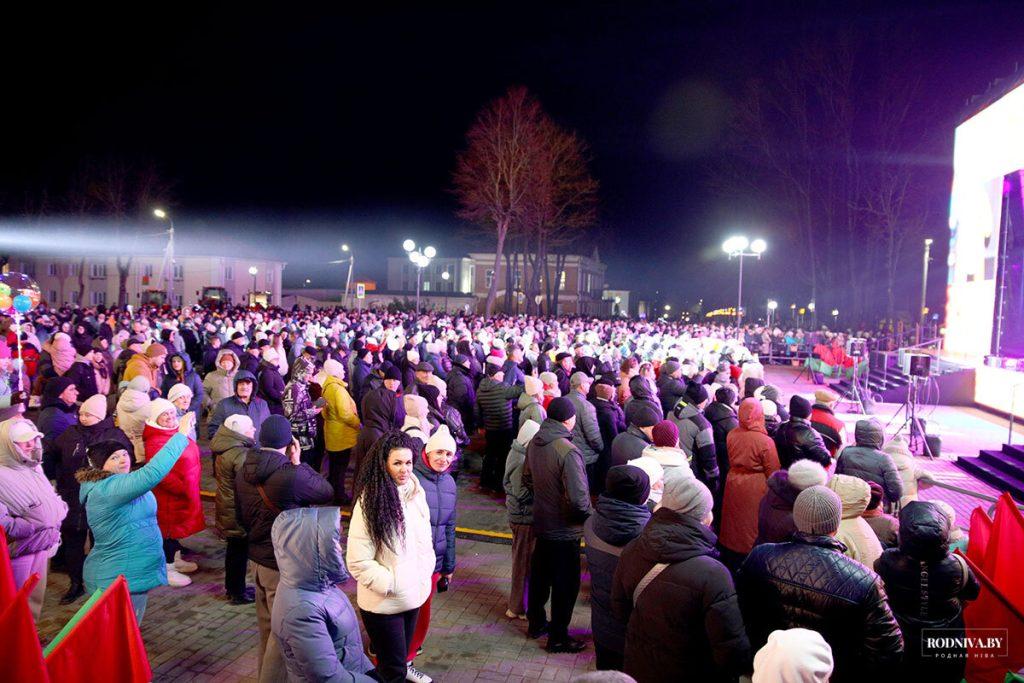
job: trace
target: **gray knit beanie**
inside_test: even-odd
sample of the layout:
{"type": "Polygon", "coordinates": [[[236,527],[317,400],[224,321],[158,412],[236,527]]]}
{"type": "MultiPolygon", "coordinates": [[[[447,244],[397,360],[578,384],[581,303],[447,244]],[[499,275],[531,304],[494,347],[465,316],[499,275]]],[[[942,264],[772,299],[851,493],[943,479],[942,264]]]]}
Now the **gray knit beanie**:
{"type": "Polygon", "coordinates": [[[692,517],[701,522],[711,510],[713,505],[713,497],[709,490],[706,486],[691,475],[686,477],[680,469],[672,467],[665,470],[662,498],[659,507],[667,508],[680,514],[692,517]]]}
{"type": "Polygon", "coordinates": [[[816,485],[806,489],[799,494],[794,502],[793,517],[795,525],[800,532],[815,535],[826,535],[834,533],[838,530],[842,511],[842,506],[839,496],[826,486],[816,485]]]}

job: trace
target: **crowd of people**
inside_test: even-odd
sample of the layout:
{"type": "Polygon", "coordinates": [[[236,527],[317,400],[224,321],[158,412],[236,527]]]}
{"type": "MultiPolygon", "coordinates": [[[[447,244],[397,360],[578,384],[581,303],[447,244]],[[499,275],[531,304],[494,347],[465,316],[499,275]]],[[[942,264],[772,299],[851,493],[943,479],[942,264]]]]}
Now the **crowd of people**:
{"type": "MultiPolygon", "coordinates": [[[[584,575],[589,574],[592,641],[598,670],[621,671],[637,681],[689,680],[832,681],[902,678],[960,681],[963,658],[921,658],[922,628],[963,629],[962,604],[978,595],[978,582],[951,548],[965,543],[948,506],[916,500],[918,485],[930,479],[898,436],[888,441],[876,421],[860,420],[851,437],[833,411],[838,397],[827,389],[785,402],[758,359],[770,343],[798,332],[652,321],[399,313],[197,307],[36,311],[16,330],[8,317],[0,325],[0,516],[19,586],[34,572],[42,576],[30,604],[39,617],[49,568],[68,574],[67,605],[125,575],[138,621],[142,622],[150,589],[188,586],[197,567],[184,540],[206,528],[200,493],[201,441],[209,444],[215,480],[215,528],[225,544],[224,598],[239,606],[256,604],[260,681],[431,681],[413,662],[428,640],[432,597],[455,586],[458,477],[474,479],[473,490],[505,500],[513,541],[506,615],[553,653],[581,651],[588,645],[568,631],[584,575]],[[357,583],[355,609],[338,585],[351,575],[357,583]],[[20,345],[24,362],[13,363],[10,352],[20,345]],[[340,508],[352,510],[344,531],[340,508]],[[478,475],[469,454],[482,456],[478,475]]],[[[800,340],[842,348],[842,335],[799,332],[800,340]]]]}

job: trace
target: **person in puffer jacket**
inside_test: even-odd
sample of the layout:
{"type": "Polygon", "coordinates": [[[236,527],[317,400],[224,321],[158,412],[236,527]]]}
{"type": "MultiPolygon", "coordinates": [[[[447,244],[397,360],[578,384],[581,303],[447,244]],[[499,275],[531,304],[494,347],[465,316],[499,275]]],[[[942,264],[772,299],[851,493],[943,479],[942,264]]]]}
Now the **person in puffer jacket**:
{"type": "Polygon", "coordinates": [[[650,494],[650,480],[640,468],[624,465],[608,469],[603,493],[598,498],[594,511],[584,524],[584,535],[587,563],[591,576],[591,623],[595,647],[597,670],[622,670],[625,644],[626,624],[619,621],[612,612],[611,595],[614,574],[623,548],[641,533],[652,516],[646,504],[650,494]]]}
{"type": "Polygon", "coordinates": [[[679,431],[680,446],[691,459],[691,466],[695,476],[711,490],[713,495],[718,495],[720,474],[717,459],[712,426],[704,416],[702,410],[709,398],[707,390],[703,385],[692,383],[687,386],[685,396],[677,402],[670,412],[668,418],[675,423],[679,431]]]}
{"type": "Polygon", "coordinates": [[[629,380],[630,398],[626,400],[623,406],[628,424],[634,422],[633,416],[635,411],[642,405],[647,404],[656,410],[659,416],[659,420],[664,418],[665,414],[651,382],[648,378],[638,374],[629,380]]]}
{"type": "Polygon", "coordinates": [[[77,390],[72,379],[65,377],[56,377],[47,382],[42,395],[40,412],[36,422],[37,429],[44,435],[43,442],[44,450],[68,428],[76,422],[77,404],[77,390]]]}
{"type": "Polygon", "coordinates": [[[884,446],[883,451],[891,457],[901,478],[903,489],[903,494],[900,499],[901,508],[907,506],[910,502],[918,500],[919,486],[928,487],[936,481],[935,476],[927,468],[920,465],[914,455],[910,452],[906,437],[902,435],[896,435],[884,446]]]}
{"type": "Polygon", "coordinates": [[[167,357],[161,389],[161,396],[173,401],[169,395],[170,389],[177,384],[184,384],[191,392],[191,397],[188,409],[196,415],[196,424],[198,424],[204,399],[204,392],[202,380],[192,367],[192,363],[188,355],[183,353],[172,353],[167,357]]]}
{"type": "Polygon", "coordinates": [[[533,501],[532,491],[523,486],[522,475],[526,457],[527,446],[539,430],[540,424],[528,419],[520,429],[507,457],[502,489],[506,492],[506,507],[513,537],[512,546],[512,570],[509,601],[505,616],[510,619],[526,619],[525,598],[531,559],[535,544],[532,525],[533,519],[532,509],[533,501]]]}
{"type": "Polygon", "coordinates": [[[903,633],[906,645],[902,679],[907,680],[906,674],[917,680],[957,683],[962,680],[967,653],[963,649],[949,657],[922,656],[922,629],[952,629],[943,632],[943,636],[960,637],[964,635],[963,607],[965,602],[976,599],[980,591],[978,580],[962,558],[954,555],[949,551],[950,521],[939,507],[929,502],[915,501],[908,504],[900,513],[899,547],[886,550],[873,566],[884,582],[891,606],[903,633]]]}
{"type": "Polygon", "coordinates": [[[210,442],[216,481],[215,504],[215,521],[217,531],[226,541],[224,586],[229,600],[235,606],[254,602],[253,590],[246,588],[245,579],[248,560],[248,543],[246,531],[239,522],[236,504],[236,488],[235,483],[238,472],[245,463],[247,452],[256,446],[256,431],[251,419],[244,415],[233,415],[228,417],[210,442]]]}
{"type": "Polygon", "coordinates": [[[455,537],[457,491],[456,484],[450,473],[456,454],[457,446],[446,425],[440,425],[429,438],[422,452],[418,454],[412,469],[424,491],[429,511],[434,550],[436,559],[432,578],[432,590],[425,603],[421,606],[407,660],[412,661],[426,637],[430,623],[432,597],[435,591],[446,591],[455,569],[456,542],[455,537]]]}
{"type": "Polygon", "coordinates": [[[144,376],[140,375],[130,381],[118,400],[115,410],[116,424],[131,441],[134,449],[134,459],[136,463],[143,463],[147,460],[143,438],[145,423],[149,416],[149,407],[151,402],[149,380],[144,376]]]}
{"type": "Polygon", "coordinates": [[[790,402],[789,419],[780,426],[774,437],[781,466],[787,468],[798,459],[808,459],[817,462],[824,468],[828,469],[832,467],[833,461],[820,434],[812,427],[809,421],[812,411],[810,402],[798,395],[793,395],[790,402]]]}
{"type": "Polygon", "coordinates": [[[543,383],[537,378],[528,375],[524,381],[525,391],[520,396],[516,407],[519,413],[519,418],[517,428],[521,429],[527,420],[534,420],[538,425],[546,419],[546,412],[542,405],[543,393],[543,383]]]}
{"type": "Polygon", "coordinates": [[[901,498],[903,494],[902,480],[891,456],[881,450],[884,443],[884,431],[882,426],[876,419],[858,420],[855,427],[855,445],[844,448],[837,459],[835,473],[855,476],[866,481],[876,482],[882,487],[887,508],[891,509],[901,498]]]}
{"type": "Polygon", "coordinates": [[[846,548],[845,554],[870,568],[881,555],[883,550],[878,537],[866,520],[860,516],[866,511],[870,498],[870,488],[864,480],[847,475],[834,474],[827,485],[839,496],[842,503],[842,517],[836,537],[846,548]]]}
{"type": "Polygon", "coordinates": [[[279,645],[290,682],[320,681],[334,683],[366,683],[377,680],[366,674],[374,668],[364,653],[357,615],[340,585],[350,578],[341,555],[340,509],[336,507],[302,508],[283,511],[273,523],[271,537],[280,577],[271,617],[271,632],[279,645]]]}
{"type": "Polygon", "coordinates": [[[234,377],[239,368],[239,358],[231,349],[223,348],[218,351],[215,364],[216,368],[205,376],[203,383],[204,393],[204,408],[211,411],[220,401],[234,395],[234,377]]]}

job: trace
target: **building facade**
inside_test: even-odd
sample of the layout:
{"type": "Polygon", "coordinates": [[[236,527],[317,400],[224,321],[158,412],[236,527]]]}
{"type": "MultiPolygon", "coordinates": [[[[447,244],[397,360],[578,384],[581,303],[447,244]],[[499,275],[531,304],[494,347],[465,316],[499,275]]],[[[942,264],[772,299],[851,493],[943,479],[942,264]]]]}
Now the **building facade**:
{"type": "MultiPolygon", "coordinates": [[[[421,293],[441,292],[469,294],[473,292],[474,266],[472,259],[462,257],[448,258],[438,257],[431,260],[428,266],[423,269],[420,275],[421,293]],[[447,272],[448,278],[443,277],[447,272]]],[[[388,257],[387,262],[387,290],[394,292],[416,292],[418,267],[406,257],[388,257]]]]}
{"type": "MultiPolygon", "coordinates": [[[[600,259],[596,249],[591,257],[574,254],[564,256],[564,265],[558,284],[558,314],[610,316],[612,303],[603,299],[607,266],[600,259]]],[[[507,265],[505,259],[501,259],[495,270],[495,253],[471,253],[469,257],[473,264],[473,291],[479,301],[478,310],[482,311],[492,279],[496,278],[497,286],[496,310],[503,310],[505,306],[505,293],[508,281],[506,274],[507,265]]],[[[513,310],[524,310],[525,305],[524,282],[528,274],[526,265],[520,262],[513,273],[511,278],[514,295],[513,310]]],[[[548,254],[548,271],[553,278],[556,265],[556,255],[548,254]]],[[[541,296],[545,295],[547,287],[542,274],[540,285],[541,296]]]]}
{"type": "MultiPolygon", "coordinates": [[[[172,304],[179,306],[190,306],[198,303],[205,287],[224,287],[231,303],[247,304],[255,292],[257,301],[277,305],[281,300],[281,279],[286,263],[279,261],[213,256],[181,256],[175,258],[172,269],[173,281],[172,304]],[[256,276],[250,275],[250,268],[256,268],[256,276]]],[[[119,277],[117,257],[89,257],[67,258],[44,256],[12,255],[8,265],[8,270],[26,273],[38,283],[44,300],[50,305],[114,306],[118,303],[119,277]]],[[[149,291],[167,291],[162,255],[132,256],[126,281],[127,303],[138,306],[149,291]]]]}

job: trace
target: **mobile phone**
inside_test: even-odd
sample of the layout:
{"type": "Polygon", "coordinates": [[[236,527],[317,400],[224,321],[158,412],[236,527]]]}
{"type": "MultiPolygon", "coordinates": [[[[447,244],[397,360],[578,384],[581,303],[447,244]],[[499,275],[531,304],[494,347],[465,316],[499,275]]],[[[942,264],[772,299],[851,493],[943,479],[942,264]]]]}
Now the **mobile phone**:
{"type": "Polygon", "coordinates": [[[320,397],[313,403],[314,407],[319,408],[324,407],[327,403],[326,399],[324,397],[320,397]]]}

